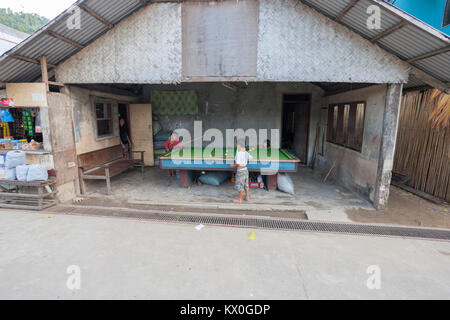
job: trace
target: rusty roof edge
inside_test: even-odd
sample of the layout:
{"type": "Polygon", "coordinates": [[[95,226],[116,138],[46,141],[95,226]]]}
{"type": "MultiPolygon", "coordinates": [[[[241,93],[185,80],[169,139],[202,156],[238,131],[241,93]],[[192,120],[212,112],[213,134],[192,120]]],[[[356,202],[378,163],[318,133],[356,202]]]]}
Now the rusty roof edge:
{"type": "Polygon", "coordinates": [[[403,20],[424,31],[431,34],[437,38],[441,40],[450,44],[450,36],[449,36],[435,28],[427,24],[421,20],[383,0],[368,0],[382,7],[387,10],[396,15],[403,20]]]}
{"type": "MultiPolygon", "coordinates": [[[[450,37],[436,29],[430,26],[418,19],[382,0],[368,0],[374,3],[381,6],[404,21],[406,21],[412,25],[436,37],[445,42],[450,44],[450,37]]],[[[425,83],[446,93],[450,94],[450,83],[444,82],[435,76],[408,62],[401,57],[396,53],[386,49],[378,44],[374,44],[386,52],[395,56],[402,61],[408,64],[410,69],[410,73],[417,77],[425,83]]],[[[299,2],[317,11],[321,14],[345,27],[363,38],[364,39],[369,40],[371,39],[357,31],[341,22],[336,22],[333,17],[314,5],[314,2],[310,3],[309,0],[299,0],[299,2]]]]}
{"type": "Polygon", "coordinates": [[[40,36],[56,25],[62,22],[64,18],[83,2],[88,0],[78,0],[64,11],[56,17],[48,22],[48,23],[32,34],[27,38],[0,56],[0,64],[2,63],[9,57],[21,49],[35,40],[40,36]]]}

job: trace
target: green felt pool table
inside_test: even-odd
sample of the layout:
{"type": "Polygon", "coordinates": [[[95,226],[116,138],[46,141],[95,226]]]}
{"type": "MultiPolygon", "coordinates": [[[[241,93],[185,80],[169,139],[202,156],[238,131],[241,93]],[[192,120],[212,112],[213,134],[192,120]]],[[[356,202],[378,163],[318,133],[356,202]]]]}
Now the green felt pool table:
{"type": "MultiPolygon", "coordinates": [[[[189,186],[189,180],[188,175],[189,171],[234,171],[237,170],[229,166],[234,163],[236,148],[198,148],[192,147],[190,148],[176,149],[169,153],[160,157],[160,167],[163,169],[173,169],[180,170],[180,184],[184,187],[189,186]]],[[[298,169],[299,159],[285,150],[281,149],[269,149],[257,148],[248,150],[253,158],[248,165],[248,170],[252,172],[259,172],[263,175],[268,176],[268,189],[276,189],[276,180],[278,172],[296,172],[298,169]]]]}

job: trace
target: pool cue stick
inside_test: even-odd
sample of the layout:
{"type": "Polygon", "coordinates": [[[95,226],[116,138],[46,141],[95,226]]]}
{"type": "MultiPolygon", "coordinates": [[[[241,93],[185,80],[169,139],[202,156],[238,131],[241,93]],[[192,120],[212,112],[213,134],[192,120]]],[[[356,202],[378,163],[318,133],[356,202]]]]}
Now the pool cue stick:
{"type": "Polygon", "coordinates": [[[195,139],[191,139],[190,141],[186,142],[184,142],[184,141],[180,143],[182,145],[194,142],[198,140],[203,138],[204,136],[204,135],[195,139]]]}
{"type": "Polygon", "coordinates": [[[314,171],[315,165],[315,164],[317,157],[317,152],[318,144],[320,133],[320,123],[318,123],[316,132],[316,136],[315,140],[313,156],[312,163],[312,168],[314,171]]]}
{"type": "Polygon", "coordinates": [[[340,160],[341,157],[343,157],[345,150],[344,148],[335,160],[333,164],[325,178],[324,177],[323,183],[325,183],[330,175],[337,164],[338,160],[340,160]]]}

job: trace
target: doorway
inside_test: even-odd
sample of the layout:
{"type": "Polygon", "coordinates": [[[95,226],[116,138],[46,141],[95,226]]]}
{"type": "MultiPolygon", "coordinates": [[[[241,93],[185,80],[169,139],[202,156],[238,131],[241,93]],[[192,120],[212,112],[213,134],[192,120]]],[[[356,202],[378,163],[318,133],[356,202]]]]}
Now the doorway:
{"type": "Polygon", "coordinates": [[[128,121],[129,117],[129,111],[128,104],[123,103],[119,103],[118,105],[119,113],[119,119],[122,118],[126,120],[127,125],[129,125],[128,121]]]}
{"type": "MultiPolygon", "coordinates": [[[[125,129],[126,133],[130,138],[130,132],[129,113],[129,108],[128,104],[122,103],[118,103],[119,119],[124,119],[125,121],[125,129]]],[[[129,148],[128,157],[129,160],[131,157],[132,153],[131,149],[132,147],[130,144],[129,148]]],[[[122,129],[120,129],[120,134],[122,140],[122,129]]],[[[120,123],[119,121],[119,125],[120,127],[120,123]]]]}
{"type": "Polygon", "coordinates": [[[282,140],[281,147],[294,153],[301,160],[303,164],[307,164],[310,121],[311,95],[307,94],[285,94],[283,97],[282,132],[282,140]]]}

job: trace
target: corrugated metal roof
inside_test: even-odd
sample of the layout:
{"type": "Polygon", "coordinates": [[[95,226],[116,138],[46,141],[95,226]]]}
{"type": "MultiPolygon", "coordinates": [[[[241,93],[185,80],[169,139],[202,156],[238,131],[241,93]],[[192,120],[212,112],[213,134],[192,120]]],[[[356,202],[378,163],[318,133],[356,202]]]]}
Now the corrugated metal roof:
{"type": "Polygon", "coordinates": [[[401,22],[400,18],[392,14],[388,13],[384,14],[381,20],[381,30],[371,30],[367,28],[367,16],[368,18],[367,9],[368,7],[373,4],[370,0],[361,0],[345,15],[341,22],[355,31],[367,38],[372,39],[380,33],[390,29],[391,28],[401,22]]]}
{"type": "MultiPolygon", "coordinates": [[[[17,60],[11,56],[18,55],[36,60],[45,55],[49,64],[57,65],[81,49],[48,35],[50,31],[84,46],[88,45],[109,30],[106,25],[83,10],[81,10],[82,29],[76,30],[70,30],[65,23],[75,7],[86,6],[114,26],[128,16],[141,8],[150,1],[132,0],[78,0],[74,5],[24,41],[0,57],[0,82],[33,81],[40,76],[40,67],[32,63],[17,60]]],[[[444,34],[381,0],[359,0],[344,16],[339,22],[365,38],[370,40],[405,21],[408,24],[376,42],[379,46],[405,60],[412,59],[439,49],[450,47],[450,38],[444,34]],[[367,8],[374,4],[378,5],[382,10],[381,30],[371,30],[367,28],[366,23],[368,17],[367,8]]],[[[448,84],[450,75],[450,52],[445,52],[438,55],[415,61],[411,64],[437,79],[448,84]]],[[[298,0],[332,19],[338,17],[349,5],[354,4],[355,0],[298,0]]]]}
{"type": "Polygon", "coordinates": [[[416,78],[415,76],[411,75],[409,80],[407,84],[404,85],[405,90],[406,89],[409,89],[423,87],[427,86],[427,84],[422,81],[421,80],[416,78]]]}
{"type": "Polygon", "coordinates": [[[10,50],[4,53],[0,58],[0,82],[22,82],[33,81],[40,76],[40,66],[32,63],[19,60],[12,57],[16,55],[36,60],[39,60],[41,56],[46,56],[48,64],[57,65],[71,56],[81,49],[61,40],[50,36],[48,32],[52,32],[67,39],[83,46],[86,46],[101,36],[109,30],[108,26],[103,23],[88,13],[84,10],[80,10],[81,29],[69,29],[67,26],[67,20],[73,13],[75,8],[82,5],[88,8],[114,26],[122,20],[147,4],[150,0],[78,0],[72,6],[39,30],[19,44],[10,50]]]}
{"type": "MultiPolygon", "coordinates": [[[[441,49],[450,48],[450,37],[382,0],[360,0],[355,4],[355,0],[344,0],[340,1],[332,0],[298,0],[334,20],[351,5],[354,5],[344,16],[339,22],[365,38],[371,40],[402,23],[406,23],[404,27],[398,29],[375,42],[381,47],[405,61],[425,55],[441,49]],[[371,5],[377,5],[381,10],[381,29],[377,30],[370,30],[367,26],[367,21],[369,17],[367,10],[371,5]]],[[[411,65],[421,70],[444,83],[449,89],[450,73],[450,51],[448,51],[412,62],[411,65]]],[[[413,87],[418,84],[419,79],[411,79],[413,87]]]]}

